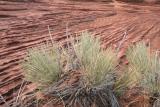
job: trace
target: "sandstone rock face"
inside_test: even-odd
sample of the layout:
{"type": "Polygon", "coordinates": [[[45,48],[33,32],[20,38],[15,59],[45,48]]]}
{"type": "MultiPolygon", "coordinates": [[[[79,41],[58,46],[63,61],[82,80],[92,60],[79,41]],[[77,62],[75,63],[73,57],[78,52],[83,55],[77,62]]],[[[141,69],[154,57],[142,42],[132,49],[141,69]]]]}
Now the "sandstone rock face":
{"type": "Polygon", "coordinates": [[[145,0],[145,2],[156,2],[156,0],[145,0]]]}
{"type": "Polygon", "coordinates": [[[144,0],[145,2],[150,3],[156,3],[160,1],[158,0],[144,0]]]}
{"type": "Polygon", "coordinates": [[[117,1],[121,1],[129,3],[143,3],[145,1],[143,0],[115,0],[117,1]]]}
{"type": "MultiPolygon", "coordinates": [[[[142,40],[149,41],[152,49],[159,50],[160,48],[160,17],[160,6],[158,5],[149,6],[125,4],[125,3],[116,4],[117,6],[113,3],[107,3],[85,2],[81,2],[57,0],[50,0],[51,2],[40,3],[38,2],[11,2],[11,0],[1,0],[0,3],[0,93],[7,101],[11,101],[15,97],[16,97],[22,82],[23,75],[22,71],[20,64],[26,54],[28,48],[35,46],[50,39],[48,31],[48,26],[50,26],[51,32],[54,40],[64,42],[67,40],[65,35],[67,22],[70,32],[77,32],[88,29],[90,31],[94,32],[96,37],[97,36],[101,37],[102,42],[102,46],[105,48],[110,45],[118,46],[119,42],[123,37],[124,32],[127,32],[127,37],[121,49],[120,56],[123,56],[126,48],[129,44],[137,42],[142,40]]],[[[34,89],[33,85],[26,85],[26,90],[34,89]]],[[[3,103],[0,99],[0,104],[4,104],[3,103]]]]}
{"type": "Polygon", "coordinates": [[[160,0],[116,0],[119,1],[127,2],[140,3],[159,3],[160,1],[160,0]]]}

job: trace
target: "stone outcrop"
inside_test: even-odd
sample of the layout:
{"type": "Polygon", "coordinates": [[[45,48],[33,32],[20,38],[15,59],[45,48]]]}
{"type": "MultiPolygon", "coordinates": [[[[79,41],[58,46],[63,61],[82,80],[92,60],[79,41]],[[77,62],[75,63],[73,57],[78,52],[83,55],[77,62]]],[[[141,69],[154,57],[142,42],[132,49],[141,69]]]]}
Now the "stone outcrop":
{"type": "MultiPolygon", "coordinates": [[[[48,26],[50,26],[50,30],[52,34],[54,40],[59,41],[65,42],[66,38],[65,33],[67,24],[71,32],[78,32],[87,29],[92,32],[95,32],[95,36],[100,36],[103,44],[101,45],[105,48],[110,45],[117,46],[122,39],[125,32],[127,33],[126,41],[124,43],[120,52],[120,57],[124,57],[124,51],[129,44],[134,43],[138,41],[144,40],[150,42],[152,49],[160,49],[160,17],[160,5],[152,5],[148,6],[140,5],[134,5],[123,3],[117,4],[117,6],[113,3],[82,2],[54,0],[50,0],[52,1],[47,3],[31,2],[13,2],[5,0],[1,0],[0,3],[0,93],[7,101],[11,101],[15,97],[16,97],[22,82],[23,74],[22,75],[23,70],[21,68],[20,64],[26,54],[28,48],[35,46],[50,39],[48,31],[48,26]]],[[[32,85],[28,84],[26,87],[26,90],[34,89],[32,85]]],[[[1,100],[0,104],[2,104],[1,100]]]]}

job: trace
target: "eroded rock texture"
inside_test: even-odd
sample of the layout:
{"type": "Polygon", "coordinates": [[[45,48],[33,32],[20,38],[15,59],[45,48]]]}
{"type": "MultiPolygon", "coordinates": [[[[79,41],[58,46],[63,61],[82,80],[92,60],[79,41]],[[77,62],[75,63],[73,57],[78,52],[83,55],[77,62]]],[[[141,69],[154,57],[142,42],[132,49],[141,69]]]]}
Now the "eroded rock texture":
{"type": "MultiPolygon", "coordinates": [[[[76,32],[88,29],[88,30],[96,33],[96,36],[100,36],[103,43],[103,47],[106,47],[110,45],[117,46],[119,42],[123,37],[124,32],[126,32],[127,36],[119,55],[122,56],[124,55],[124,51],[129,44],[139,41],[144,40],[150,43],[153,50],[160,49],[160,5],[135,5],[123,3],[107,3],[85,2],[66,1],[56,0],[50,0],[50,2],[44,2],[46,3],[38,2],[12,2],[9,0],[1,0],[0,3],[0,94],[8,101],[17,95],[17,93],[22,82],[22,70],[19,64],[24,57],[26,53],[27,48],[29,48],[50,39],[48,33],[48,27],[49,25],[54,40],[60,41],[64,41],[66,37],[65,34],[66,24],[71,32],[76,32]]],[[[29,84],[26,88],[30,89],[31,87],[29,84]]],[[[0,104],[2,103],[0,100],[0,104]]]]}

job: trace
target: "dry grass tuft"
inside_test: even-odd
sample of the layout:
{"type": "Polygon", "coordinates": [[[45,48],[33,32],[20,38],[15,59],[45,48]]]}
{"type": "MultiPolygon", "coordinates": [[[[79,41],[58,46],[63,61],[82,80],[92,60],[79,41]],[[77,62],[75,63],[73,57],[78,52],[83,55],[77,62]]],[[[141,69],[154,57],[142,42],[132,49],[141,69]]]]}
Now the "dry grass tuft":
{"type": "Polygon", "coordinates": [[[24,71],[24,73],[26,80],[30,81],[39,85],[45,85],[52,84],[53,82],[58,80],[60,74],[59,67],[57,59],[58,56],[54,49],[48,50],[49,47],[46,45],[41,45],[43,46],[33,48],[28,51],[28,56],[27,56],[22,64],[24,71]]]}
{"type": "Polygon", "coordinates": [[[129,67],[131,71],[135,72],[137,77],[137,83],[139,83],[141,87],[145,88],[144,89],[150,96],[156,98],[154,99],[159,99],[160,95],[160,58],[158,52],[156,52],[149,54],[148,49],[145,45],[145,44],[146,43],[142,42],[137,44],[136,45],[129,48],[128,51],[127,57],[130,63],[129,67]]]}
{"type": "Polygon", "coordinates": [[[29,50],[28,55],[25,59],[22,65],[24,70],[25,78],[29,81],[39,84],[41,86],[50,86],[46,91],[47,95],[50,95],[58,98],[62,101],[64,106],[75,107],[77,104],[82,107],[89,107],[93,106],[93,104],[97,107],[120,107],[117,100],[115,94],[120,93],[124,91],[126,87],[128,87],[133,83],[132,78],[132,72],[123,73],[119,78],[116,74],[118,63],[117,54],[111,47],[105,50],[101,49],[100,40],[99,38],[95,38],[92,34],[87,32],[83,32],[80,37],[76,38],[68,38],[71,40],[67,43],[67,47],[60,46],[52,47],[56,44],[52,44],[51,49],[48,45],[44,45],[39,47],[33,48],[29,50]],[[81,75],[78,81],[72,84],[63,84],[67,79],[71,73],[76,71],[80,71],[81,75]]]}
{"type": "Polygon", "coordinates": [[[88,84],[92,86],[98,86],[104,84],[111,84],[110,82],[114,80],[110,80],[113,75],[115,68],[117,65],[117,59],[116,54],[111,48],[105,49],[107,50],[102,50],[100,45],[100,41],[98,38],[94,38],[90,33],[86,32],[83,32],[81,36],[78,43],[74,45],[73,46],[75,50],[76,55],[80,62],[82,71],[83,71],[85,78],[88,84]]]}

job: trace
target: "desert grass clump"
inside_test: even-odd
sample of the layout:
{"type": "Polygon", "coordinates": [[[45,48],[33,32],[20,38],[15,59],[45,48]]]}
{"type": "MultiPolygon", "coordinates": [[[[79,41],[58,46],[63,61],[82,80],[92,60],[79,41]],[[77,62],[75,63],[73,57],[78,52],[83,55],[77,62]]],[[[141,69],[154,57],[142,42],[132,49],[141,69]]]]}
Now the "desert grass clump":
{"type": "Polygon", "coordinates": [[[144,42],[141,42],[135,45],[136,46],[131,46],[128,50],[127,57],[129,61],[130,64],[129,67],[131,71],[136,72],[137,79],[138,81],[136,82],[141,84],[139,85],[142,86],[147,93],[152,97],[156,97],[156,98],[160,97],[160,59],[158,53],[158,52],[149,53],[149,49],[146,46],[144,42]]]}
{"type": "Polygon", "coordinates": [[[144,74],[150,71],[150,62],[149,53],[147,47],[146,47],[144,42],[140,43],[142,42],[138,43],[137,44],[132,46],[128,48],[127,53],[127,58],[130,64],[130,69],[137,72],[138,71],[140,73],[144,74]]]}
{"type": "Polygon", "coordinates": [[[128,88],[132,88],[136,82],[137,78],[135,76],[135,72],[129,71],[128,70],[127,68],[126,70],[127,67],[123,69],[124,70],[120,72],[122,73],[118,75],[116,80],[114,84],[114,91],[117,96],[121,96],[122,95],[126,92],[128,88]]]}
{"type": "Polygon", "coordinates": [[[24,71],[24,75],[26,79],[27,80],[37,84],[43,86],[51,84],[55,81],[57,81],[60,75],[59,66],[57,59],[58,56],[55,50],[56,49],[49,49],[49,46],[47,45],[43,45],[41,46],[29,49],[27,56],[24,60],[22,64],[24,71]]]}
{"type": "MultiPolygon", "coordinates": [[[[80,62],[81,66],[81,70],[82,70],[87,83],[92,86],[98,86],[104,84],[110,84],[109,80],[106,79],[109,79],[114,76],[113,75],[115,68],[117,64],[117,60],[116,53],[110,48],[109,48],[105,50],[101,49],[100,43],[100,39],[98,38],[93,37],[90,33],[86,32],[83,32],[79,40],[79,42],[74,45],[73,45],[75,52],[76,55],[80,62]]],[[[113,81],[112,79],[111,81],[113,81]]]]}
{"type": "MultiPolygon", "coordinates": [[[[111,48],[104,50],[101,47],[100,39],[93,36],[95,35],[92,34],[87,32],[83,32],[80,36],[81,37],[74,38],[70,37],[70,42],[67,49],[65,49],[65,56],[69,56],[65,58],[67,58],[67,62],[70,63],[72,70],[70,71],[80,71],[81,75],[79,79],[79,80],[74,83],[70,84],[63,84],[64,78],[56,84],[54,84],[46,90],[47,95],[51,95],[55,97],[55,96],[60,98],[65,106],[70,107],[75,107],[79,106],[84,107],[93,107],[91,106],[100,107],[119,107],[119,105],[116,96],[116,92],[119,92],[125,89],[131,82],[128,78],[130,77],[128,73],[124,73],[121,77],[121,78],[117,78],[116,71],[118,70],[117,68],[118,64],[117,53],[111,48]],[[76,65],[78,67],[72,67],[76,65]],[[121,79],[124,77],[125,77],[125,79],[121,79]],[[127,80],[127,82],[124,81],[127,80]],[[60,86],[58,85],[61,84],[60,86]]],[[[74,78],[74,76],[71,77],[74,78]]]]}
{"type": "Polygon", "coordinates": [[[78,37],[72,38],[74,37],[66,37],[69,39],[65,46],[58,46],[52,42],[52,46],[47,45],[43,45],[39,47],[33,48],[29,50],[28,55],[25,59],[23,63],[24,74],[26,79],[39,85],[44,86],[49,86],[44,91],[46,95],[52,96],[57,98],[61,100],[64,106],[69,107],[78,107],[76,106],[85,107],[93,107],[91,106],[100,107],[120,107],[116,97],[116,93],[122,91],[132,83],[131,79],[129,79],[133,73],[125,73],[119,77],[117,77],[117,71],[120,69],[117,69],[118,64],[117,53],[110,47],[105,50],[101,48],[101,43],[99,38],[94,37],[94,35],[88,32],[84,32],[78,37]]]}
{"type": "Polygon", "coordinates": [[[159,72],[160,68],[160,59],[157,53],[153,53],[152,57],[151,55],[150,63],[150,67],[151,71],[145,74],[145,78],[142,85],[153,95],[157,94],[160,95],[160,70],[159,72]]]}

